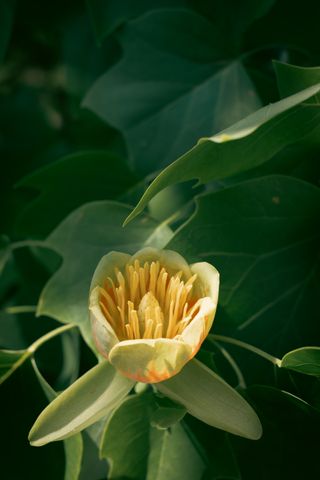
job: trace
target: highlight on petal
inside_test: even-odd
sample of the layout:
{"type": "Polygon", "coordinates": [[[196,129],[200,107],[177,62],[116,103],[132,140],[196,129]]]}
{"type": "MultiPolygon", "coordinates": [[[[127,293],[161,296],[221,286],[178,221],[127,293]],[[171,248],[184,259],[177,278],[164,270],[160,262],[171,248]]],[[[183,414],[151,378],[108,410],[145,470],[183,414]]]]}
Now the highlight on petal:
{"type": "Polygon", "coordinates": [[[109,360],[120,372],[127,377],[140,382],[149,383],[154,383],[162,381],[171,377],[179,372],[185,364],[191,357],[193,349],[187,344],[178,340],[163,338],[157,339],[147,339],[123,341],[114,346],[110,353],[109,360]]]}
{"type": "Polygon", "coordinates": [[[219,285],[219,275],[216,269],[207,263],[203,262],[189,266],[185,259],[177,252],[146,247],[132,256],[117,252],[112,252],[104,257],[100,262],[92,280],[89,307],[94,339],[98,350],[107,358],[125,375],[138,381],[154,383],[174,375],[196,354],[211,327],[216,309],[219,285]]]}
{"type": "Polygon", "coordinates": [[[50,442],[66,438],[82,430],[97,421],[115,408],[120,401],[127,395],[135,383],[124,377],[114,369],[110,363],[104,361],[91,369],[65,390],[46,407],[38,417],[29,434],[29,441],[34,446],[40,446],[50,442]]]}
{"type": "Polygon", "coordinates": [[[259,418],[248,402],[235,390],[214,372],[197,360],[193,358],[182,370],[179,374],[167,380],[156,385],[157,389],[162,393],[186,408],[190,414],[209,425],[252,440],[258,440],[262,434],[262,427],[259,418]]]}

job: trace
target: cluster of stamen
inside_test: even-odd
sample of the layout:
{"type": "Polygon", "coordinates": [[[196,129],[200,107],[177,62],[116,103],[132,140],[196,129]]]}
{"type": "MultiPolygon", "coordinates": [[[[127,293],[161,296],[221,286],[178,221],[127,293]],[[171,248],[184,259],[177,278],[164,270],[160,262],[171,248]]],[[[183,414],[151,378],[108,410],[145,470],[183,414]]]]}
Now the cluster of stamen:
{"type": "Polygon", "coordinates": [[[120,340],[126,339],[157,338],[173,338],[177,335],[181,334],[200,308],[199,300],[193,299],[192,292],[196,275],[189,278],[186,282],[181,279],[184,272],[180,271],[171,276],[164,267],[160,268],[160,261],[150,263],[146,261],[142,267],[136,259],[133,264],[127,264],[123,273],[116,268],[114,280],[109,276],[101,289],[100,300],[100,306],[104,315],[114,330],[120,340]]]}

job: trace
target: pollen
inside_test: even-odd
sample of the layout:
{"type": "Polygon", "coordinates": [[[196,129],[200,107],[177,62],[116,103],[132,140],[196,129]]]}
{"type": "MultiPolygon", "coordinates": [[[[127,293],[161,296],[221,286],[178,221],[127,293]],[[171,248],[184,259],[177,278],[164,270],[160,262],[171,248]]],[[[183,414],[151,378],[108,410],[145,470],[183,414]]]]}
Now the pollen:
{"type": "Polygon", "coordinates": [[[159,261],[140,264],[139,260],[135,260],[133,264],[127,264],[123,272],[116,268],[114,274],[114,278],[108,277],[104,285],[100,290],[100,297],[99,302],[102,312],[120,340],[167,338],[173,338],[179,336],[199,311],[200,305],[200,299],[195,297],[194,290],[194,285],[197,275],[194,275],[184,282],[182,270],[171,276],[166,268],[161,266],[159,261]]]}

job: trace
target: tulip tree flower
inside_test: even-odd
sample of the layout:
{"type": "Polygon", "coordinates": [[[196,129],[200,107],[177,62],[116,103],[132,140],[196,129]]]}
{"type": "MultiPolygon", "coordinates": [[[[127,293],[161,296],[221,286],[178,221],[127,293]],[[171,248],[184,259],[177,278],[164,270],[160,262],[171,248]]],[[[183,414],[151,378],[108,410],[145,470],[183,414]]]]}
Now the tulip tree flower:
{"type": "Polygon", "coordinates": [[[30,440],[33,445],[42,445],[51,441],[65,438],[85,428],[110,412],[129,392],[136,382],[153,384],[155,389],[184,406],[189,413],[210,425],[250,439],[259,439],[262,431],[259,419],[249,404],[220,377],[194,358],[212,325],[217,306],[219,286],[219,273],[211,264],[202,262],[189,265],[182,256],[173,251],[144,248],[132,256],[119,252],[110,252],[101,259],[94,273],[90,287],[89,308],[94,342],[103,359],[98,365],[81,377],[50,404],[40,415],[30,433],[30,440]]]}

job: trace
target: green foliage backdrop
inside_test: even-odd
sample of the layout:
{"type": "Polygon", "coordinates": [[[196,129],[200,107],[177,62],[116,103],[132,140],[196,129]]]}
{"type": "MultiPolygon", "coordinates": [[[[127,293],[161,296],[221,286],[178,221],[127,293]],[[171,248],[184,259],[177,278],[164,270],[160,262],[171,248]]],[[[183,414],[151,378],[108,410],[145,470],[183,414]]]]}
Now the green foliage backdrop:
{"type": "MultiPolygon", "coordinates": [[[[320,12],[319,1],[292,2],[288,0],[176,0],[130,1],[102,0],[42,2],[38,0],[2,0],[0,7],[0,149],[1,154],[0,283],[0,375],[1,432],[0,477],[6,480],[100,480],[105,479],[198,480],[319,479],[320,377],[319,279],[320,237],[320,46],[318,36],[320,12]],[[216,266],[221,275],[219,305],[213,328],[196,358],[238,390],[257,411],[265,432],[260,440],[253,442],[208,426],[186,413],[186,408],[140,385],[119,403],[121,391],[109,386],[109,367],[97,366],[99,386],[114,409],[95,424],[62,441],[36,449],[28,444],[28,431],[45,405],[96,364],[87,309],[90,280],[100,257],[112,249],[132,253],[147,245],[176,250],[190,262],[206,260],[216,266]]],[[[83,388],[81,409],[90,411],[96,377],[88,391],[83,388]]],[[[190,403],[205,388],[198,380],[186,394],[190,403]]],[[[67,403],[66,416],[74,413],[67,403]]]]}

